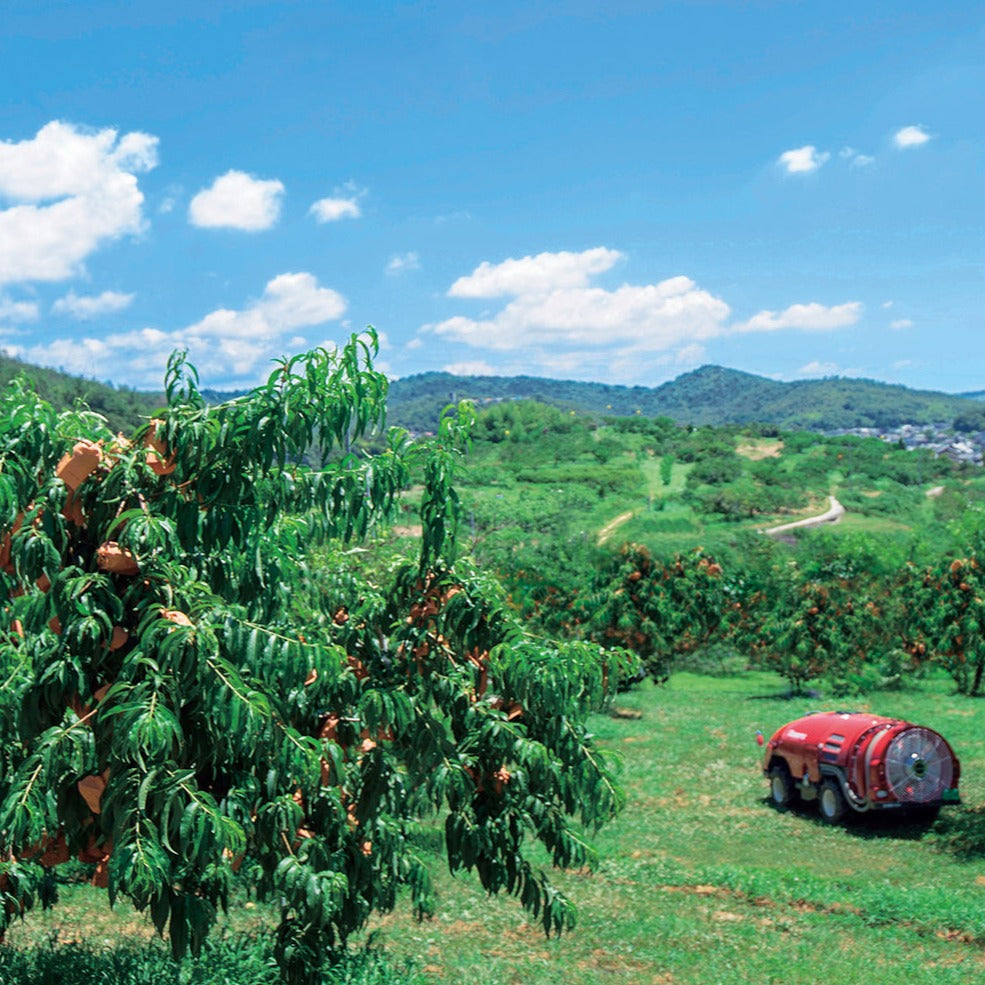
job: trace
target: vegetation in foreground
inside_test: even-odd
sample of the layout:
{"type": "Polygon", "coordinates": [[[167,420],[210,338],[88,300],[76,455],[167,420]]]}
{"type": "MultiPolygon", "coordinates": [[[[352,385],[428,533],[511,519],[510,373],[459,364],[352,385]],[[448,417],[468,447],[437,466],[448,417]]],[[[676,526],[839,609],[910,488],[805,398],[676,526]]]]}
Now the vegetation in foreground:
{"type": "MultiPolygon", "coordinates": [[[[931,828],[908,824],[891,815],[862,817],[843,827],[826,827],[810,807],[779,813],[768,804],[754,732],[767,732],[815,707],[831,707],[827,698],[789,698],[780,677],[741,671],[719,679],[679,672],[663,688],[648,684],[619,698],[618,708],[641,718],[594,716],[590,723],[603,748],[621,753],[628,808],[597,839],[604,860],[597,872],[578,871],[558,876],[559,885],[579,901],[579,926],[561,940],[551,940],[506,901],[489,897],[474,878],[441,874],[436,883],[440,905],[433,919],[418,924],[408,899],[371,923],[374,944],[388,956],[390,977],[368,977],[370,985],[438,982],[535,985],[664,982],[680,985],[744,985],[753,981],[811,985],[823,978],[853,984],[902,973],[915,985],[962,985],[980,978],[985,960],[985,911],[980,904],[985,878],[985,750],[975,700],[955,695],[947,677],[932,677],[919,687],[867,700],[855,707],[914,720],[942,730],[962,760],[964,805],[946,809],[931,828]]],[[[211,951],[177,975],[163,945],[143,943],[152,931],[121,909],[110,915],[88,887],[67,888],[62,906],[11,928],[9,962],[31,953],[30,960],[68,971],[63,948],[48,949],[47,940],[73,938],[96,917],[95,948],[121,931],[139,935],[129,952],[148,965],[154,952],[161,981],[218,985],[230,966],[252,975],[262,950],[255,939],[238,935],[275,915],[235,907],[211,951]],[[240,947],[241,966],[207,957],[240,947]]],[[[268,978],[233,977],[237,983],[274,982],[275,971],[268,967],[268,978]]],[[[107,985],[144,981],[106,976],[107,985]]],[[[351,985],[367,985],[352,972],[351,985]]]]}

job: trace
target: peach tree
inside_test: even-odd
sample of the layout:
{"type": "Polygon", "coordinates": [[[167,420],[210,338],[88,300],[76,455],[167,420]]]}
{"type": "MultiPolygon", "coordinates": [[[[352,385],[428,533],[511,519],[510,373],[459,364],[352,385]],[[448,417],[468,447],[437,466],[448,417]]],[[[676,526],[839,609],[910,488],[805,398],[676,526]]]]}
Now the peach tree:
{"type": "Polygon", "coordinates": [[[81,408],[57,413],[21,379],[0,395],[0,836],[0,921],[24,914],[36,900],[43,868],[75,856],[90,864],[93,882],[148,913],[177,956],[197,952],[228,898],[238,869],[261,896],[279,903],[276,953],[288,982],[314,981],[325,958],[378,911],[391,909],[404,888],[419,916],[433,906],[424,828],[440,830],[451,870],[476,872],[486,891],[512,893],[551,932],[573,925],[574,907],[530,861],[534,845],[557,867],[593,865],[595,855],[584,834],[614,816],[623,802],[609,759],[594,745],[585,718],[604,698],[612,659],[590,643],[555,644],[529,636],[509,612],[494,581],[455,557],[457,504],[452,476],[471,424],[467,405],[446,413],[435,438],[420,444],[400,430],[383,431],[387,380],[371,366],[377,343],[371,331],[332,353],[322,349],[279,362],[266,384],[225,403],[209,406],[183,353],[171,357],[166,378],[167,406],[130,438],[109,433],[101,418],[81,408]],[[373,571],[352,548],[385,520],[412,471],[422,479],[420,551],[373,571]],[[298,598],[318,599],[318,608],[299,620],[298,598]]]}
{"type": "Polygon", "coordinates": [[[592,593],[580,602],[578,609],[584,634],[607,646],[632,652],[639,657],[646,672],[657,682],[666,682],[672,670],[675,658],[691,652],[714,639],[726,613],[726,598],[722,567],[700,547],[686,553],[677,553],[669,562],[656,559],[644,545],[628,543],[597,573],[592,593]]]}
{"type": "Polygon", "coordinates": [[[909,653],[918,661],[933,660],[951,675],[960,694],[981,695],[985,679],[985,572],[979,552],[972,548],[966,556],[943,558],[922,572],[910,570],[906,630],[909,653]]]}

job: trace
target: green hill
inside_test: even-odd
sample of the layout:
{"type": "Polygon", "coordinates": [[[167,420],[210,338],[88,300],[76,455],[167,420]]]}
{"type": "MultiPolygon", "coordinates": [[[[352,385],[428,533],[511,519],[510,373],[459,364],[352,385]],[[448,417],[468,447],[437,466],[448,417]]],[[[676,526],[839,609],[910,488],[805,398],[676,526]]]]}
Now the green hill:
{"type": "Polygon", "coordinates": [[[980,404],[973,399],[862,379],[833,378],[785,383],[717,366],[705,366],[652,389],[529,377],[457,376],[445,373],[426,373],[396,380],[391,384],[390,420],[415,429],[432,429],[441,409],[450,402],[469,397],[480,405],[505,400],[532,399],[564,409],[621,416],[640,414],[650,417],[665,416],[689,424],[768,423],[786,429],[886,428],[905,423],[925,425],[952,421],[960,415],[980,411],[980,404]]]}
{"type": "Polygon", "coordinates": [[[14,377],[23,374],[30,379],[37,393],[57,407],[69,407],[78,401],[83,401],[93,410],[105,416],[111,429],[117,431],[130,432],[141,424],[164,400],[162,393],[148,393],[74,376],[61,371],[28,364],[7,355],[0,350],[0,386],[4,386],[14,377]]]}
{"type": "MultiPolygon", "coordinates": [[[[465,397],[483,405],[509,400],[533,400],[563,409],[598,415],[664,417],[695,425],[765,423],[785,429],[829,430],[859,427],[888,428],[905,423],[920,425],[958,421],[978,430],[985,391],[958,395],[916,390],[871,380],[835,378],[784,383],[746,372],[708,365],[653,388],[520,376],[458,376],[441,372],[428,372],[391,381],[389,421],[420,432],[433,429],[443,407],[465,397]]],[[[0,352],[0,386],[22,371],[29,376],[41,394],[58,406],[67,406],[79,398],[107,417],[113,429],[129,431],[163,402],[160,393],[147,393],[24,363],[0,352]]],[[[235,394],[205,389],[206,398],[217,402],[235,394]]]]}

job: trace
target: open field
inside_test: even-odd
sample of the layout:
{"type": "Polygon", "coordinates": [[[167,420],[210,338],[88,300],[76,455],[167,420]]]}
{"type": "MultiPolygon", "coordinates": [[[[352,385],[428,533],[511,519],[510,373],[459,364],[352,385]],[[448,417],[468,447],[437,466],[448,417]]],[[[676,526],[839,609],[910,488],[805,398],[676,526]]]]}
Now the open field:
{"type": "MultiPolygon", "coordinates": [[[[941,730],[961,756],[964,806],[950,810],[930,829],[900,823],[896,817],[874,816],[843,828],[826,828],[810,809],[780,813],[767,806],[754,735],[757,727],[768,734],[785,721],[831,701],[782,697],[779,678],[752,673],[721,680],[678,673],[664,689],[648,684],[619,698],[618,707],[642,712],[641,719],[596,716],[595,729],[605,745],[622,752],[628,805],[621,817],[595,839],[602,859],[598,872],[557,875],[557,881],[579,904],[579,928],[561,940],[546,940],[511,899],[487,899],[470,879],[450,878],[436,859],[441,909],[431,922],[416,923],[405,906],[372,922],[371,932],[397,965],[412,960],[423,981],[585,985],[597,983],[814,983],[821,979],[851,983],[904,974],[907,983],[967,983],[985,976],[985,752],[978,701],[954,696],[945,678],[925,682],[920,690],[880,693],[851,706],[914,719],[941,730]]],[[[57,938],[62,941],[86,939],[100,948],[151,935],[121,904],[115,916],[106,910],[103,895],[86,887],[67,887],[63,905],[15,926],[8,937],[15,949],[57,938]]],[[[235,932],[259,928],[264,910],[240,905],[225,923],[235,932]]],[[[225,981],[193,975],[189,964],[182,982],[225,981]]]]}
{"type": "Polygon", "coordinates": [[[864,982],[905,965],[907,982],[967,982],[985,974],[985,861],[980,857],[959,857],[950,846],[984,800],[985,752],[975,701],[951,697],[943,680],[921,692],[879,695],[852,707],[914,718],[944,731],[962,758],[965,806],[944,815],[930,831],[899,824],[897,818],[873,817],[845,828],[827,828],[812,811],[778,813],[766,804],[754,729],[766,732],[824,702],[779,697],[780,683],[766,674],[719,680],[680,674],[664,690],[648,686],[618,702],[644,712],[640,720],[597,718],[598,735],[625,755],[624,783],[630,800],[623,816],[596,839],[603,861],[597,874],[571,874],[559,880],[579,904],[580,927],[570,938],[548,942],[506,901],[487,901],[460,880],[443,884],[447,905],[434,923],[417,926],[400,914],[379,921],[385,943],[395,954],[420,954],[437,980],[500,983],[672,982],[677,983],[818,982],[820,969],[828,981],[864,982]]]}

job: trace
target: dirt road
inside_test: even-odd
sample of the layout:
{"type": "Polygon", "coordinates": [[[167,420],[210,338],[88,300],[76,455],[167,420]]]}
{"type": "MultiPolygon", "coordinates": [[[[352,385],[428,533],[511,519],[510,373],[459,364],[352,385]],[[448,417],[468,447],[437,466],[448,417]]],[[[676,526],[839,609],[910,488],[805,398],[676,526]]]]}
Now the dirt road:
{"type": "Polygon", "coordinates": [[[811,517],[761,530],[762,533],[773,536],[781,534],[796,529],[817,526],[827,523],[836,523],[841,520],[845,512],[843,505],[833,496],[829,496],[829,509],[824,513],[811,517]]]}

